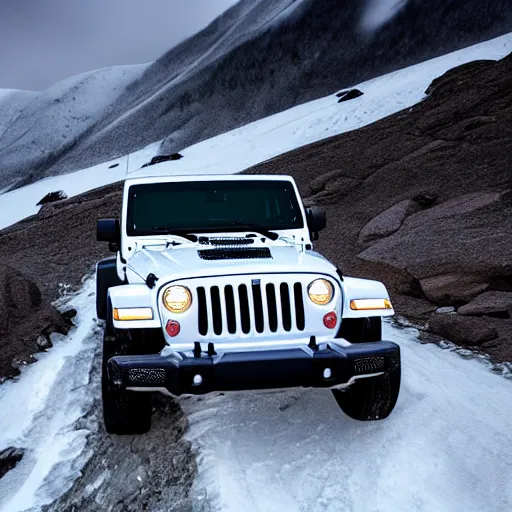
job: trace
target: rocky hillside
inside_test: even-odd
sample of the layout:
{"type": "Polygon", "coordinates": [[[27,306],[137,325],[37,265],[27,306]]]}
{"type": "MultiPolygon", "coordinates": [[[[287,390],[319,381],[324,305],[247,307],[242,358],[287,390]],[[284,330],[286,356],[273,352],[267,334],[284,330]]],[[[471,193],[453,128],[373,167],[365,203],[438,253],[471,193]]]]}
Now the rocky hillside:
{"type": "Polygon", "coordinates": [[[88,113],[83,112],[74,120],[73,93],[66,104],[71,113],[59,111],[59,98],[51,98],[52,103],[20,114],[11,128],[0,139],[0,189],[18,182],[18,186],[45,176],[85,167],[122,155],[164,138],[162,152],[175,152],[191,144],[306,101],[326,95],[338,89],[432,57],[485,40],[512,30],[512,0],[494,0],[488,3],[477,0],[410,0],[398,3],[401,9],[384,12],[376,10],[373,2],[326,0],[242,0],[204,30],[167,53],[146,69],[143,75],[120,87],[107,104],[102,104],[100,115],[84,120],[88,113]]]}
{"type": "Polygon", "coordinates": [[[512,55],[500,61],[476,61],[452,70],[433,82],[427,91],[428,97],[417,106],[356,131],[331,138],[283,155],[250,170],[255,173],[290,173],[295,177],[308,203],[325,206],[328,211],[328,229],[322,234],[318,247],[347,272],[382,279],[392,290],[398,313],[423,322],[428,320],[431,331],[464,345],[479,347],[497,359],[512,360],[512,254],[509,247],[512,236],[512,74],[512,55]]]}
{"type": "MultiPolygon", "coordinates": [[[[479,348],[492,356],[495,361],[512,361],[512,256],[509,249],[512,236],[512,176],[509,156],[512,152],[512,60],[511,56],[499,61],[477,61],[452,70],[432,83],[426,99],[416,106],[356,131],[337,136],[283,155],[248,171],[258,173],[288,173],[294,176],[307,203],[323,205],[328,209],[328,227],[316,246],[347,274],[382,279],[390,289],[398,314],[424,324],[428,322],[432,331],[463,345],[479,348]],[[435,313],[441,307],[449,313],[435,313]]],[[[119,216],[122,186],[117,184],[66,200],[45,205],[37,215],[0,232],[0,257],[6,269],[0,276],[0,300],[10,304],[3,322],[16,322],[17,328],[1,330],[0,375],[13,375],[12,359],[30,360],[29,354],[38,349],[37,338],[49,330],[65,330],[65,321],[47,303],[59,295],[60,285],[79,286],[85,273],[92,272],[96,261],[107,254],[105,244],[95,243],[95,222],[98,217],[119,216]],[[29,307],[31,323],[22,321],[29,307]]]]}

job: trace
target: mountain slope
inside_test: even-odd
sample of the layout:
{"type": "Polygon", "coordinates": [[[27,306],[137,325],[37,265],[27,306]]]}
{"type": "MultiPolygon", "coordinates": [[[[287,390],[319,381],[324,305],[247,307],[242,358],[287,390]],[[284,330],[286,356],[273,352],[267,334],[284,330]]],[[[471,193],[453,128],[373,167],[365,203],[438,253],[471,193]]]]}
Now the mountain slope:
{"type": "Polygon", "coordinates": [[[122,93],[123,89],[144,71],[146,65],[137,66],[119,66],[86,73],[65,80],[40,93],[22,91],[0,92],[0,188],[16,183],[18,187],[39,177],[38,170],[44,168],[74,147],[77,137],[96,123],[103,115],[104,109],[118,96],[122,93]]]}
{"type": "Polygon", "coordinates": [[[179,150],[196,142],[306,101],[322,96],[340,88],[512,30],[512,0],[496,0],[492,3],[475,0],[432,0],[428,2],[411,0],[375,31],[364,30],[365,4],[357,0],[344,1],[342,8],[337,0],[312,1],[308,0],[242,0],[203,31],[173,49],[152,65],[105,109],[98,122],[77,133],[66,145],[56,144],[42,156],[37,149],[27,151],[28,138],[23,137],[6,148],[5,141],[0,140],[1,186],[18,174],[25,174],[25,181],[68,171],[70,167],[84,167],[133,151],[158,140],[166,139],[161,151],[168,152],[179,150]],[[22,146],[26,156],[20,158],[22,146]]]}

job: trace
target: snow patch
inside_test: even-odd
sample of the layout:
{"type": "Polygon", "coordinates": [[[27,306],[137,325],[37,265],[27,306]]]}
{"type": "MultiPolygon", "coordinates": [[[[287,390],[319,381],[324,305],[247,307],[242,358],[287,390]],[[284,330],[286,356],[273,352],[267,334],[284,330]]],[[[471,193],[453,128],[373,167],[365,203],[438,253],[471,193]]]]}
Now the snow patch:
{"type": "Polygon", "coordinates": [[[53,348],[49,352],[38,354],[36,363],[25,368],[20,377],[0,386],[0,451],[9,446],[23,447],[27,453],[17,467],[5,475],[0,481],[0,511],[5,512],[17,512],[49,503],[69,489],[85,462],[83,456],[89,431],[75,428],[76,423],[90,408],[95,395],[91,391],[90,372],[92,361],[99,344],[94,333],[98,329],[95,322],[94,279],[89,279],[79,294],[71,298],[68,305],[77,309],[78,314],[74,321],[76,326],[67,337],[52,335],[53,348]]]}
{"type": "Polygon", "coordinates": [[[357,422],[343,415],[329,391],[317,389],[277,390],[215,394],[180,401],[191,422],[188,438],[199,451],[199,475],[192,492],[197,504],[208,502],[211,510],[234,511],[244,510],[261,511],[274,510],[349,511],[353,510],[404,511],[463,510],[467,512],[512,510],[512,460],[507,455],[511,442],[512,416],[504,412],[512,409],[512,382],[495,375],[477,360],[467,360],[437,347],[418,343],[416,330],[411,328],[399,329],[386,322],[384,329],[385,339],[399,343],[402,353],[403,375],[402,388],[396,408],[389,418],[381,422],[357,422]]]}

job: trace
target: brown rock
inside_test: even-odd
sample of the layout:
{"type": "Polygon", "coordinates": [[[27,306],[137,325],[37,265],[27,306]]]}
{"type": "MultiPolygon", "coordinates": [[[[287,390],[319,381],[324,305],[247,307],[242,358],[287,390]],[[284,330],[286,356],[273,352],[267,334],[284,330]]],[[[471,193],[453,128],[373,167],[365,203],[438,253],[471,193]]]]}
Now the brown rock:
{"type": "Polygon", "coordinates": [[[400,228],[406,217],[418,209],[418,204],[412,200],[404,200],[392,206],[374,218],[364,226],[360,233],[358,242],[364,244],[369,243],[377,239],[388,236],[395,232],[400,228]]]}
{"type": "Polygon", "coordinates": [[[28,279],[19,272],[9,267],[1,265],[0,268],[0,334],[6,334],[13,323],[17,323],[27,318],[41,303],[41,294],[36,284],[32,281],[28,279]]]}
{"type": "Polygon", "coordinates": [[[463,306],[458,309],[458,313],[461,315],[476,315],[474,316],[491,314],[509,317],[512,313],[512,292],[489,291],[481,294],[468,304],[463,306]]]}
{"type": "Polygon", "coordinates": [[[498,331],[485,320],[480,318],[464,317],[455,313],[441,315],[437,314],[432,316],[428,325],[428,330],[458,344],[470,346],[479,346],[486,342],[498,338],[498,331]]]}
{"type": "Polygon", "coordinates": [[[489,283],[486,278],[476,275],[469,275],[453,273],[449,274],[443,274],[422,279],[419,281],[421,288],[427,299],[437,304],[444,305],[454,304],[467,301],[484,291],[489,287],[489,283]]]}

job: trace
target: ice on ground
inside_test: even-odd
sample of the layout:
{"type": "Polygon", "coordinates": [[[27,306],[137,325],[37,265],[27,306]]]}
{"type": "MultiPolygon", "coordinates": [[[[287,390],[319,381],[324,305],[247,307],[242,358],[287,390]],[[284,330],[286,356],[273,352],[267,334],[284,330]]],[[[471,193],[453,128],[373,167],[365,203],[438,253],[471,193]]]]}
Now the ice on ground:
{"type": "Polygon", "coordinates": [[[498,38],[379,77],[356,86],[365,94],[353,100],[339,104],[334,95],[306,103],[196,144],[182,151],[183,156],[181,160],[159,164],[137,172],[140,166],[157,153],[158,142],[128,156],[65,175],[46,179],[23,188],[0,195],[0,230],[38,211],[37,201],[49,192],[62,189],[69,197],[130,176],[164,174],[232,174],[307,144],[315,142],[324,138],[354,130],[416,104],[425,97],[425,91],[431,81],[453,67],[478,59],[500,59],[512,51],[512,33],[498,38]],[[114,169],[107,169],[113,163],[121,163],[114,169]]]}
{"type": "Polygon", "coordinates": [[[428,512],[432,511],[505,512],[512,510],[512,460],[509,455],[512,444],[512,382],[490,372],[486,366],[474,360],[468,360],[433,345],[418,344],[414,328],[401,329],[385,324],[385,338],[399,343],[402,353],[403,383],[397,406],[389,418],[380,422],[357,422],[345,416],[328,390],[257,391],[209,395],[180,400],[192,426],[187,436],[199,450],[199,474],[194,490],[197,509],[206,501],[211,509],[226,512],[243,510],[322,511],[428,512]]]}
{"type": "Polygon", "coordinates": [[[67,337],[60,336],[52,337],[55,345],[49,352],[37,354],[38,362],[23,369],[21,376],[0,386],[0,451],[12,445],[26,450],[20,463],[0,480],[0,511],[5,512],[15,512],[52,502],[72,485],[85,461],[80,456],[84,450],[89,431],[84,428],[77,428],[76,423],[90,408],[95,396],[90,380],[90,371],[93,358],[99,347],[95,321],[94,280],[90,279],[79,294],[70,299],[69,305],[78,310],[78,315],[74,320],[76,326],[67,337]]]}

